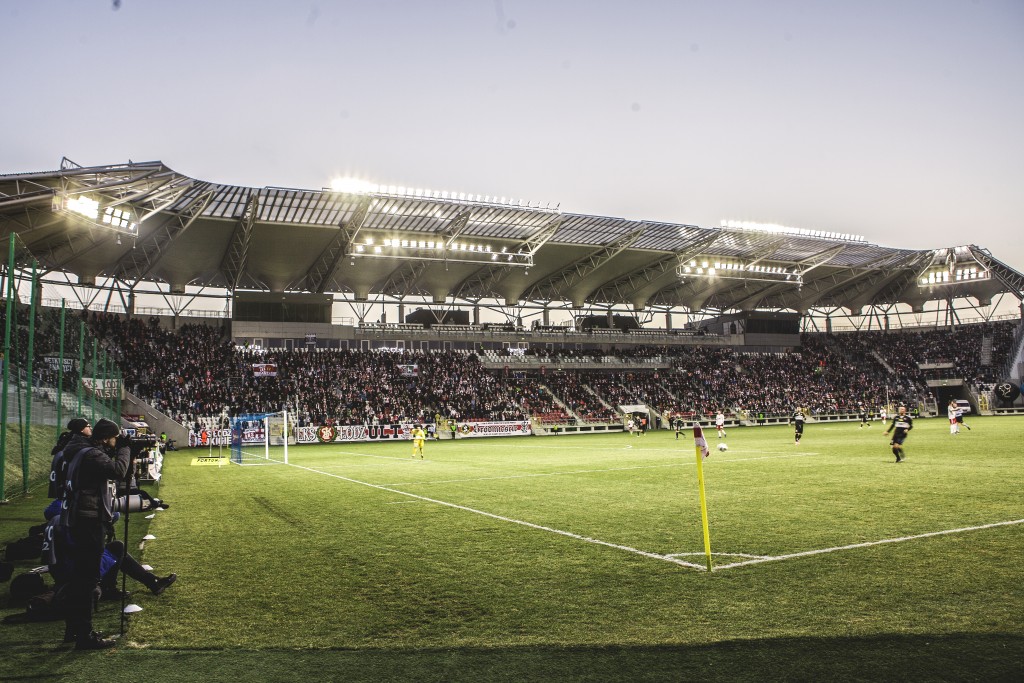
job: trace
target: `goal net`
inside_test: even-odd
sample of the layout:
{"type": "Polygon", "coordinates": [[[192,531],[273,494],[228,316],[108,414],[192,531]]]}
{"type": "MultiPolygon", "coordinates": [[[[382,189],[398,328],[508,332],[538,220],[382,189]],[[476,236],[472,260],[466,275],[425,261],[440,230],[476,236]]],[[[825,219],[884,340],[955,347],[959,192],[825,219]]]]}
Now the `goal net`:
{"type": "Polygon", "coordinates": [[[287,412],[274,413],[250,414],[237,416],[232,419],[230,425],[230,453],[231,461],[240,465],[288,464],[288,446],[295,443],[295,439],[291,432],[287,412]]]}

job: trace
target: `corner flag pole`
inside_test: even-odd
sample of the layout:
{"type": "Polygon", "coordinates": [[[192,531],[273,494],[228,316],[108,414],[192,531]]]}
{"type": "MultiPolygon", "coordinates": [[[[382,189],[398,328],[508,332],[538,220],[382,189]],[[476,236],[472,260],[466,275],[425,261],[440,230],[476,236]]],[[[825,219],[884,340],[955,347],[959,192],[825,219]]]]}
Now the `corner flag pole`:
{"type": "Polygon", "coordinates": [[[696,467],[698,476],[699,492],[703,532],[704,547],[707,563],[707,568],[709,572],[713,570],[705,490],[705,486],[702,461],[711,453],[703,434],[702,428],[698,423],[694,423],[693,430],[695,442],[696,467]]]}

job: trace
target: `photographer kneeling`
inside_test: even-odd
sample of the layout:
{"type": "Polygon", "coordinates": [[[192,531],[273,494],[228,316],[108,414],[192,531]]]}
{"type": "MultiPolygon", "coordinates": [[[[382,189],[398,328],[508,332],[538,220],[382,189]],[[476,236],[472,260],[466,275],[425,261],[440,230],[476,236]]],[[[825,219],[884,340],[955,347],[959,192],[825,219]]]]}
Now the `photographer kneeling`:
{"type": "Polygon", "coordinates": [[[114,498],[117,482],[123,480],[131,465],[131,450],[127,447],[114,449],[120,430],[117,424],[102,418],[93,427],[91,436],[76,434],[65,447],[64,452],[67,463],[65,489],[63,493],[60,524],[70,536],[71,546],[67,551],[73,569],[67,585],[65,642],[74,639],[77,650],[106,649],[116,644],[114,640],[103,638],[92,630],[92,610],[93,596],[101,581],[101,560],[105,547],[105,541],[114,518],[114,498]]]}

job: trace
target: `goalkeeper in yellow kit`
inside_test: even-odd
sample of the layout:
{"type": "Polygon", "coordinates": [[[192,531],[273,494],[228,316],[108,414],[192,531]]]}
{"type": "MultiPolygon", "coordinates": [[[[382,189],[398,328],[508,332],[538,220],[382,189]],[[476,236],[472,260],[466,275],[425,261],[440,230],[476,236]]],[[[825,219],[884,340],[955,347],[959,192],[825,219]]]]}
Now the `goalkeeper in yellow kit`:
{"type": "Polygon", "coordinates": [[[418,454],[421,459],[424,458],[424,451],[425,431],[421,425],[415,425],[411,433],[413,444],[413,452],[412,457],[414,457],[418,454]]]}

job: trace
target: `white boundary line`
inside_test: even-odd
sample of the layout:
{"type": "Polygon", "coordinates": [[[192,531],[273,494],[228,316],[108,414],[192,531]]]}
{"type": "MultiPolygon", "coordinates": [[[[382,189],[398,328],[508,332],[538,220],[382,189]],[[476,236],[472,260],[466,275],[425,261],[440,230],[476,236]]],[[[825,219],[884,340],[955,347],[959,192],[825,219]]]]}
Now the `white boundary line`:
{"type": "MultiPolygon", "coordinates": [[[[444,480],[432,480],[389,483],[388,486],[411,485],[422,485],[456,483],[463,483],[468,482],[555,476],[609,472],[651,469],[673,467],[681,467],[695,466],[695,462],[685,461],[687,462],[676,462],[653,465],[641,465],[626,467],[576,470],[545,473],[530,473],[490,477],[444,480]]],[[[821,454],[816,452],[809,452],[796,454],[747,458],[735,458],[727,460],[719,459],[715,462],[727,463],[812,456],[821,454]]]]}
{"type": "Polygon", "coordinates": [[[537,530],[549,532],[593,544],[630,552],[645,557],[665,561],[682,566],[702,570],[703,566],[678,559],[674,557],[649,552],[623,545],[612,543],[553,528],[499,515],[457,504],[402,491],[384,486],[358,480],[307,467],[289,463],[290,466],[307,471],[366,486],[376,489],[477,514],[497,520],[516,524],[537,530]]]}
{"type": "Polygon", "coordinates": [[[1018,519],[975,526],[931,532],[914,535],[846,545],[775,556],[764,556],[744,561],[719,566],[714,569],[720,570],[767,562],[779,561],[828,553],[887,544],[904,542],[924,538],[961,533],[1005,526],[1024,524],[1024,519],[1018,519]]]}

